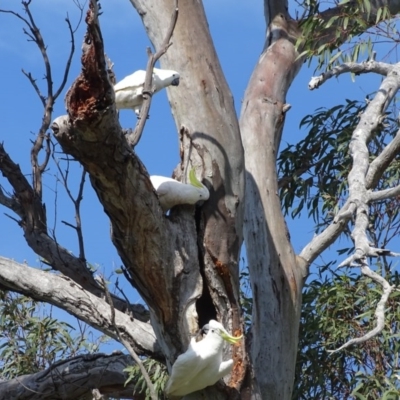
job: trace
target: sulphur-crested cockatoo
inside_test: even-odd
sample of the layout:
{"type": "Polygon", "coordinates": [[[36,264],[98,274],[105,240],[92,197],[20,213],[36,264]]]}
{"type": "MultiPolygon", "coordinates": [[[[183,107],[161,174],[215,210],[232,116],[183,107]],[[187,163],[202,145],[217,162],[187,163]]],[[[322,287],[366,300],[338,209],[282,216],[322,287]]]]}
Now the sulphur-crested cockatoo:
{"type": "MultiPolygon", "coordinates": [[[[115,85],[114,86],[116,109],[133,109],[138,116],[143,102],[143,97],[142,97],[146,74],[146,70],[139,70],[127,76],[115,85]]],[[[180,76],[176,71],[153,68],[152,85],[156,92],[170,85],[177,86],[179,83],[180,76]]]]}
{"type": "Polygon", "coordinates": [[[196,178],[194,170],[192,168],[189,173],[189,180],[190,184],[185,184],[171,178],[154,175],[149,177],[158,195],[161,206],[164,212],[170,209],[174,206],[181,204],[194,204],[202,200],[207,200],[209,197],[209,192],[205,185],[204,185],[196,178]]]}
{"type": "Polygon", "coordinates": [[[233,344],[237,343],[242,337],[234,337],[229,334],[220,323],[214,320],[210,320],[202,329],[206,336],[200,341],[192,340],[187,351],[179,356],[173,365],[171,374],[165,390],[167,395],[171,397],[175,397],[184,396],[190,393],[197,391],[214,384],[221,378],[231,372],[233,365],[233,360],[222,361],[222,354],[224,341],[233,344]]]}

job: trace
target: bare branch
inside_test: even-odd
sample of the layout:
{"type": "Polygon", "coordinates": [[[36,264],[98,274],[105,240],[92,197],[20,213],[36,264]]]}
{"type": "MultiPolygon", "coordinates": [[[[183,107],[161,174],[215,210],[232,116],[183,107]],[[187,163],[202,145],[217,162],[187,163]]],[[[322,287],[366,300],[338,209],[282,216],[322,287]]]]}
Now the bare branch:
{"type": "Polygon", "coordinates": [[[178,4],[178,0],[175,0],[175,7],[171,18],[171,22],[163,42],[159,50],[153,55],[150,48],[147,49],[148,56],[149,58],[146,69],[146,76],[143,91],[143,101],[139,116],[139,118],[131,138],[128,136],[128,141],[131,146],[135,146],[140,140],[148,115],[154,90],[152,87],[152,79],[154,64],[159,60],[161,56],[165,54],[168,49],[172,44],[170,41],[178,18],[179,11],[178,4]]]}
{"type": "Polygon", "coordinates": [[[70,224],[63,221],[63,223],[75,229],[77,233],[78,238],[79,252],[79,259],[86,260],[85,256],[84,243],[82,228],[81,218],[80,213],[80,205],[83,198],[83,192],[85,180],[86,172],[84,168],[82,168],[82,174],[79,187],[78,193],[75,199],[68,186],[69,164],[69,160],[67,160],[68,164],[65,174],[62,170],[58,159],[55,158],[53,152],[53,159],[61,176],[63,185],[66,191],[68,196],[74,205],[76,226],[70,224]]]}
{"type": "Polygon", "coordinates": [[[390,295],[394,288],[394,286],[392,286],[381,276],[370,269],[367,263],[365,257],[362,261],[361,273],[369,277],[374,281],[382,286],[383,292],[380,301],[379,301],[375,311],[375,315],[377,322],[376,327],[361,337],[357,338],[353,338],[337,349],[333,350],[328,350],[329,353],[335,353],[355,344],[359,344],[368,340],[379,334],[383,330],[385,322],[385,306],[390,295]]]}
{"type": "MultiPolygon", "coordinates": [[[[360,249],[356,249],[355,253],[354,253],[348,257],[342,262],[337,266],[337,268],[341,268],[347,266],[358,266],[361,261],[362,263],[364,252],[360,249]]],[[[393,252],[388,249],[377,248],[369,246],[368,251],[368,255],[367,253],[366,257],[370,257],[389,256],[396,257],[400,256],[400,253],[395,253],[393,252]]]]}
{"type": "Polygon", "coordinates": [[[352,135],[349,147],[353,163],[348,177],[349,189],[349,196],[348,201],[352,205],[347,211],[344,219],[349,218],[349,211],[353,211],[355,215],[355,222],[351,236],[354,242],[355,252],[341,263],[338,267],[355,264],[361,264],[361,272],[380,284],[384,291],[381,300],[378,304],[376,311],[377,324],[376,328],[360,338],[352,339],[333,352],[341,350],[351,345],[363,342],[380,333],[384,326],[384,308],[392,288],[384,278],[369,269],[367,262],[367,257],[382,255],[397,255],[389,250],[373,248],[367,235],[369,223],[369,204],[370,196],[367,191],[366,178],[369,165],[369,152],[367,144],[371,137],[388,105],[400,88],[400,64],[395,64],[382,83],[374,98],[368,105],[352,135]]]}
{"type": "MultiPolygon", "coordinates": [[[[66,20],[70,34],[71,40],[71,47],[69,55],[66,64],[65,68],[62,82],[61,82],[59,87],[54,95],[54,100],[56,100],[64,89],[65,86],[67,81],[73,56],[73,55],[75,51],[75,43],[74,32],[73,30],[68,16],[66,20]]],[[[82,19],[83,12],[83,8],[80,8],[81,12],[81,17],[82,19]]],[[[79,22],[78,25],[79,27],[79,22]]]]}
{"type": "Polygon", "coordinates": [[[125,347],[128,351],[139,367],[143,376],[145,380],[150,393],[151,400],[157,400],[157,398],[153,383],[152,382],[149,375],[142,362],[128,341],[123,338],[117,325],[115,322],[115,309],[106,282],[102,276],[101,279],[104,289],[107,302],[110,306],[111,312],[111,322],[115,329],[117,333],[119,340],[125,347]]]}
{"type": "MultiPolygon", "coordinates": [[[[52,112],[55,101],[64,88],[67,81],[73,54],[75,49],[74,40],[74,34],[68,17],[66,20],[71,37],[71,50],[66,65],[62,82],[56,93],[53,95],[53,86],[51,65],[43,38],[36,24],[30,9],[30,1],[23,1],[22,4],[28,17],[27,19],[15,12],[6,10],[0,10],[0,12],[9,13],[20,19],[27,26],[28,30],[24,29],[24,33],[36,44],[42,55],[45,68],[45,76],[47,84],[47,98],[43,95],[31,74],[21,70],[29,80],[39,97],[44,109],[44,113],[41,125],[38,134],[31,150],[31,161],[33,172],[33,188],[36,195],[41,199],[42,195],[42,174],[46,168],[50,157],[50,147],[48,141],[46,145],[46,156],[41,166],[38,160],[39,154],[43,147],[44,140],[48,140],[46,133],[50,125],[52,112]]],[[[83,8],[78,6],[81,11],[81,17],[83,12],[83,8]]]]}
{"type": "Polygon", "coordinates": [[[115,313],[115,325],[111,322],[111,314],[110,307],[106,301],[94,295],[66,277],[53,274],[36,269],[0,256],[0,284],[11,290],[24,294],[38,301],[43,301],[56,306],[64,310],[118,341],[118,336],[115,331],[116,324],[122,335],[134,348],[137,353],[151,356],[161,357],[153,330],[150,324],[135,320],[126,314],[114,309],[115,313]]]}
{"type": "Polygon", "coordinates": [[[351,72],[357,75],[365,73],[374,72],[386,76],[393,68],[393,65],[381,62],[377,62],[373,60],[369,60],[361,63],[354,63],[352,62],[343,64],[335,67],[331,70],[327,71],[319,76],[313,77],[310,81],[308,86],[310,90],[316,89],[332,77],[336,77],[344,73],[351,72]]]}
{"type": "Polygon", "coordinates": [[[129,355],[116,352],[111,355],[101,354],[86,354],[54,363],[48,369],[33,374],[20,376],[14,379],[0,382],[0,400],[31,398],[36,393],[35,397],[44,400],[69,400],[81,399],[95,387],[102,394],[118,398],[141,400],[145,400],[145,394],[132,395],[136,381],[131,381],[125,386],[127,375],[123,370],[135,362],[129,355]]]}
{"type": "Polygon", "coordinates": [[[400,185],[397,186],[392,188],[391,188],[374,192],[368,192],[369,196],[369,201],[372,202],[376,201],[383,200],[400,196],[400,185]]]}
{"type": "Polygon", "coordinates": [[[369,165],[368,172],[366,178],[366,183],[367,189],[372,189],[375,187],[383,173],[400,150],[400,130],[398,130],[394,138],[383,150],[369,165]]]}
{"type": "Polygon", "coordinates": [[[35,42],[39,49],[42,55],[43,60],[45,65],[46,74],[45,74],[48,86],[47,96],[48,100],[53,97],[52,86],[53,85],[51,67],[46,48],[43,38],[39,30],[36,25],[33,17],[29,8],[30,2],[22,2],[22,3],[27,14],[29,19],[29,23],[25,20],[30,30],[33,37],[33,41],[35,42]]]}
{"type": "Polygon", "coordinates": [[[43,96],[39,88],[36,83],[36,79],[33,78],[31,73],[30,72],[28,73],[23,69],[22,68],[22,73],[26,76],[34,88],[44,107],[46,106],[46,99],[44,95],[43,96]]]}
{"type": "MultiPolygon", "coordinates": [[[[85,261],[76,257],[58,243],[48,236],[45,212],[42,204],[33,191],[32,188],[20,169],[20,167],[12,161],[2,145],[0,143],[0,170],[9,182],[15,193],[15,200],[13,200],[13,209],[20,217],[22,221],[17,221],[24,231],[25,238],[29,246],[51,266],[83,287],[95,295],[100,297],[103,295],[103,291],[99,286],[88,269],[85,261]]],[[[149,317],[149,312],[141,305],[130,305],[135,312],[134,317],[141,321],[148,321],[149,317]]],[[[125,301],[113,296],[115,308],[119,310],[126,310],[128,306],[125,301]]],[[[3,196],[4,205],[10,204],[6,197],[3,196]]]]}
{"type": "Polygon", "coordinates": [[[378,126],[380,119],[388,105],[395,95],[400,85],[400,80],[398,77],[400,64],[395,64],[387,77],[383,80],[379,90],[374,98],[368,105],[353,133],[353,138],[351,142],[351,149],[353,160],[353,166],[349,176],[349,185],[350,191],[349,198],[336,217],[331,225],[320,234],[313,238],[309,244],[301,251],[300,256],[310,263],[338,237],[352,216],[356,213],[356,226],[360,228],[353,231],[353,235],[358,235],[359,244],[356,244],[356,250],[362,250],[366,256],[370,250],[369,242],[362,232],[368,225],[368,218],[369,210],[367,206],[370,194],[367,193],[366,176],[369,165],[369,156],[368,149],[366,144],[374,131],[378,126]]]}
{"type": "Polygon", "coordinates": [[[10,197],[6,195],[1,187],[0,188],[0,204],[1,204],[6,207],[15,212],[18,216],[22,217],[23,213],[23,212],[20,206],[16,200],[15,197],[10,197]]]}

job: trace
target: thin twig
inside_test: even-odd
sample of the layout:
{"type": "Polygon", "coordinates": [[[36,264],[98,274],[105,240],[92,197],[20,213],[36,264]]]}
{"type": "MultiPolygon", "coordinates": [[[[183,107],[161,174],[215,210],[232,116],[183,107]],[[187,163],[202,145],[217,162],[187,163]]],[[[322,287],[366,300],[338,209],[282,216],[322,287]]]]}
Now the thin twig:
{"type": "Polygon", "coordinates": [[[31,84],[34,88],[44,107],[46,106],[46,99],[44,95],[41,92],[37,84],[36,83],[36,79],[33,78],[32,74],[27,72],[23,69],[22,68],[22,73],[27,77],[31,84]]]}
{"type": "MultiPolygon", "coordinates": [[[[55,101],[63,91],[65,87],[70,69],[72,58],[75,50],[74,33],[68,16],[66,19],[71,38],[71,49],[66,64],[62,81],[58,89],[54,95],[53,91],[52,70],[45,43],[40,31],[36,24],[30,9],[31,1],[21,1],[28,18],[24,18],[19,14],[13,11],[0,9],[0,12],[11,14],[21,20],[26,26],[23,30],[24,34],[32,41],[36,44],[42,55],[45,68],[45,79],[47,83],[47,95],[45,96],[41,91],[31,73],[22,70],[23,74],[27,77],[38,96],[44,108],[42,122],[31,150],[31,162],[33,173],[33,188],[36,196],[40,199],[42,198],[42,175],[46,168],[50,157],[50,146],[48,142],[49,139],[46,133],[50,126],[52,113],[55,101]],[[45,140],[47,141],[46,148],[46,155],[42,164],[39,164],[39,153],[43,148],[43,144],[45,140]]],[[[76,3],[81,12],[81,16],[80,20],[82,19],[83,7],[76,3]]]]}
{"type": "Polygon", "coordinates": [[[39,165],[39,170],[41,174],[44,173],[45,170],[47,166],[51,155],[50,140],[50,136],[49,134],[45,134],[44,137],[46,145],[45,150],[45,158],[42,164],[39,165]]]}
{"type": "Polygon", "coordinates": [[[2,187],[0,185],[0,204],[1,204],[6,207],[13,211],[19,216],[22,218],[24,214],[22,209],[20,205],[16,200],[14,197],[10,197],[5,194],[2,187]]]}
{"type": "Polygon", "coordinates": [[[52,157],[59,172],[61,176],[63,185],[66,191],[68,196],[72,202],[74,206],[75,212],[75,218],[76,224],[75,226],[62,220],[62,222],[66,225],[74,228],[77,233],[78,238],[79,252],[79,258],[84,261],[85,259],[85,251],[84,242],[80,212],[80,208],[81,202],[83,198],[83,192],[86,174],[86,172],[82,167],[82,174],[79,186],[78,194],[75,199],[71,192],[68,185],[69,165],[69,160],[67,160],[67,168],[65,172],[62,170],[59,161],[54,156],[54,151],[52,157]]]}
{"type": "Polygon", "coordinates": [[[170,41],[177,22],[179,11],[178,4],[178,0],[175,0],[175,4],[171,19],[171,22],[166,34],[165,38],[158,51],[154,55],[149,47],[147,51],[149,57],[146,69],[146,76],[143,91],[143,101],[139,116],[139,118],[131,139],[128,139],[130,145],[134,147],[139,142],[145,126],[149,111],[154,91],[152,85],[152,79],[154,64],[159,60],[161,56],[165,54],[168,49],[172,44],[170,41]]]}
{"type": "MultiPolygon", "coordinates": [[[[64,89],[65,86],[67,81],[74,52],[75,52],[75,48],[74,33],[75,32],[77,28],[73,30],[68,16],[66,20],[70,34],[71,40],[71,47],[69,55],[66,64],[64,72],[63,79],[59,87],[54,95],[54,100],[56,100],[64,89]]],[[[82,17],[83,10],[82,8],[81,11],[81,15],[82,17]]]]}
{"type": "Polygon", "coordinates": [[[150,393],[151,400],[157,400],[157,396],[152,382],[149,375],[142,362],[128,341],[123,338],[115,321],[115,310],[111,296],[106,283],[102,275],[100,278],[102,282],[103,286],[105,292],[106,300],[110,306],[111,312],[111,323],[114,327],[117,333],[119,340],[123,344],[139,367],[143,376],[145,380],[150,393]]]}
{"type": "Polygon", "coordinates": [[[340,351],[350,346],[355,344],[359,344],[368,340],[379,334],[384,329],[385,319],[385,306],[388,300],[389,296],[395,287],[390,285],[384,278],[370,269],[366,261],[366,257],[362,260],[361,273],[369,277],[374,281],[382,286],[383,292],[380,301],[379,301],[375,311],[375,315],[377,322],[376,327],[361,337],[352,339],[348,341],[343,345],[337,349],[333,350],[328,350],[328,352],[332,354],[336,352],[340,351]]]}

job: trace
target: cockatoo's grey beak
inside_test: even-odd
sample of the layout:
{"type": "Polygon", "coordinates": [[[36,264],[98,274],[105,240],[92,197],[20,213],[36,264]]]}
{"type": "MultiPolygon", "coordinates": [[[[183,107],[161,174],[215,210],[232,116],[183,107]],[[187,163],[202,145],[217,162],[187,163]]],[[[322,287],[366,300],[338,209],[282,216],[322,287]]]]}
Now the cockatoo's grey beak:
{"type": "Polygon", "coordinates": [[[204,325],[201,329],[201,333],[205,335],[206,334],[208,333],[209,329],[209,324],[204,325]]]}
{"type": "Polygon", "coordinates": [[[237,343],[242,339],[243,335],[241,335],[238,337],[234,337],[230,335],[225,331],[222,331],[221,329],[220,333],[221,337],[226,341],[232,344],[236,344],[237,343]]]}
{"type": "Polygon", "coordinates": [[[176,77],[171,83],[172,86],[178,86],[180,81],[180,78],[178,77],[176,77]]]}

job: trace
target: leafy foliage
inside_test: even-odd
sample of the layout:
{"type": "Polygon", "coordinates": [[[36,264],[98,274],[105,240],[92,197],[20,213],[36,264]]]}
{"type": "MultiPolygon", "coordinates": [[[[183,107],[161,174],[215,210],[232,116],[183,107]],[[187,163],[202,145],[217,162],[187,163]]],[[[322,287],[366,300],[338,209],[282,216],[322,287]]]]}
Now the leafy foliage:
{"type": "MultiPolygon", "coordinates": [[[[330,354],[326,350],[338,348],[350,339],[362,336],[375,326],[375,307],[381,296],[381,288],[368,278],[358,275],[356,270],[350,270],[349,274],[339,274],[331,268],[332,262],[318,268],[319,277],[308,283],[304,288],[298,359],[293,399],[361,399],[365,400],[380,399],[398,399],[400,395],[399,327],[400,311],[398,304],[399,291],[392,292],[387,306],[386,325],[382,334],[372,340],[338,353],[330,354]]],[[[282,206],[286,214],[297,217],[305,208],[317,224],[317,230],[322,229],[331,222],[347,195],[347,177],[351,167],[351,158],[348,150],[351,136],[366,105],[362,102],[347,100],[345,104],[336,106],[330,109],[321,108],[301,121],[301,125],[309,128],[308,136],[296,145],[290,145],[282,151],[278,160],[282,206]]],[[[387,248],[390,241],[400,234],[400,210],[398,197],[370,204],[370,221],[368,232],[371,241],[377,248],[387,248]]],[[[399,132],[398,120],[387,116],[369,142],[368,147],[371,162],[379,155],[399,132]]],[[[398,154],[371,188],[380,190],[400,185],[400,156],[398,154]]],[[[383,274],[390,284],[398,286],[400,278],[392,265],[383,257],[374,262],[379,273],[383,274]]],[[[343,248],[337,252],[341,254],[352,252],[352,248],[343,248]]],[[[397,115],[398,111],[395,103],[389,115],[397,115]]]]}
{"type": "MultiPolygon", "coordinates": [[[[155,391],[159,400],[165,400],[164,389],[168,379],[168,372],[166,366],[159,362],[153,359],[148,358],[143,361],[143,365],[147,371],[154,386],[155,391]]],[[[133,381],[135,382],[134,393],[143,393],[144,390],[146,395],[146,400],[151,400],[150,393],[145,380],[142,374],[138,365],[133,365],[135,366],[130,366],[123,370],[130,375],[125,383],[126,386],[129,382],[133,381]]]]}
{"type": "MultiPolygon", "coordinates": [[[[288,145],[280,154],[278,160],[279,181],[280,195],[284,212],[294,218],[300,216],[305,206],[309,215],[317,224],[317,230],[324,228],[332,221],[347,194],[348,187],[347,178],[351,165],[351,159],[349,151],[349,145],[353,131],[357,124],[360,116],[367,105],[363,102],[347,99],[345,104],[335,106],[330,109],[324,108],[317,109],[314,114],[305,116],[300,123],[300,127],[308,127],[309,131],[306,137],[295,145],[288,145]]],[[[378,217],[386,214],[391,220],[390,225],[392,229],[399,224],[398,199],[392,199],[372,206],[370,232],[385,232],[384,224],[388,228],[388,219],[378,217]]],[[[398,129],[398,121],[388,117],[368,145],[371,161],[377,157],[396,134],[398,129]]],[[[383,189],[396,185],[400,182],[399,155],[392,162],[380,179],[376,188],[383,189]]]]}
{"type": "Polygon", "coordinates": [[[378,8],[373,14],[370,0],[345,0],[340,3],[340,14],[336,13],[329,18],[323,18],[320,12],[320,2],[305,0],[302,5],[309,16],[301,21],[302,36],[298,38],[296,45],[300,52],[299,58],[306,57],[310,64],[313,59],[317,61],[317,69],[331,69],[335,66],[344,62],[357,62],[360,55],[372,56],[374,43],[377,41],[377,37],[394,37],[398,36],[395,20],[386,6],[378,8]],[[325,39],[332,30],[336,34],[330,42],[325,39]],[[347,38],[348,48],[341,48],[343,38],[347,38]],[[316,38],[315,32],[319,32],[316,38]],[[372,36],[376,37],[373,41],[372,36]]]}
{"type": "Polygon", "coordinates": [[[47,308],[41,311],[41,304],[25,296],[6,291],[0,291],[0,379],[11,379],[20,375],[34,373],[47,368],[56,361],[73,357],[83,352],[97,352],[102,338],[96,343],[87,339],[86,325],[80,325],[81,331],[79,335],[72,335],[74,328],[65,322],[60,322],[52,317],[51,309],[47,308]]]}
{"type": "MultiPolygon", "coordinates": [[[[348,275],[338,274],[328,266],[323,267],[324,271],[329,270],[329,277],[315,279],[307,284],[303,293],[303,303],[295,387],[292,399],[360,399],[364,400],[383,399],[398,399],[400,395],[400,366],[399,349],[400,310],[398,303],[400,292],[395,290],[390,297],[386,317],[386,325],[382,335],[361,344],[331,355],[325,350],[336,348],[351,338],[362,336],[374,326],[374,307],[382,294],[370,280],[354,273],[348,275]]],[[[400,276],[396,273],[392,274],[388,265],[386,271],[386,278],[391,284],[400,285],[400,276]]]]}
{"type": "Polygon", "coordinates": [[[317,109],[314,114],[305,116],[300,123],[300,127],[309,127],[309,131],[306,137],[295,145],[289,145],[280,153],[278,161],[280,196],[285,214],[291,213],[292,218],[299,216],[305,205],[315,222],[319,220],[321,211],[335,212],[347,189],[346,178],[349,171],[351,160],[348,150],[348,145],[353,131],[358,121],[360,113],[364,110],[365,105],[356,101],[346,100],[346,104],[336,106],[330,109],[324,108],[317,109]],[[294,201],[299,200],[298,206],[294,207],[294,201]]]}

